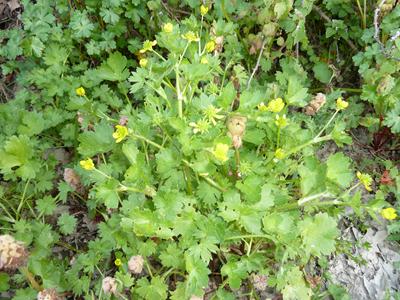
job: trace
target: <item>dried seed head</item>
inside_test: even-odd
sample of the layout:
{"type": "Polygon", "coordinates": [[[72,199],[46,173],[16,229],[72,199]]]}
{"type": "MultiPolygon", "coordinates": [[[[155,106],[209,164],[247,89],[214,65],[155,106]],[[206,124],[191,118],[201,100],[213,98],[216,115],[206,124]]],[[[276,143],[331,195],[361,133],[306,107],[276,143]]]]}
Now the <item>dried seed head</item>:
{"type": "Polygon", "coordinates": [[[15,240],[12,236],[8,235],[0,235],[0,270],[14,270],[26,264],[28,256],[28,252],[25,247],[23,243],[15,240]]]}
{"type": "Polygon", "coordinates": [[[138,256],[133,256],[129,259],[128,264],[128,269],[131,273],[135,274],[139,274],[142,272],[143,268],[144,260],[142,256],[140,255],[136,255],[138,256]]]}
{"type": "Polygon", "coordinates": [[[312,116],[316,114],[326,102],[326,96],[322,93],[318,93],[309,104],[305,109],[305,114],[308,115],[312,116]]]}
{"type": "Polygon", "coordinates": [[[107,276],[109,277],[105,277],[102,282],[102,289],[104,293],[109,294],[115,294],[117,290],[117,283],[115,278],[111,277],[107,276]]]}
{"type": "Polygon", "coordinates": [[[45,289],[39,292],[37,296],[37,300],[60,300],[65,299],[59,295],[58,294],[56,290],[57,289],[51,288],[47,289],[45,289]]]}
{"type": "Polygon", "coordinates": [[[219,36],[215,37],[215,43],[214,54],[218,54],[222,52],[223,48],[224,36],[219,36]]]}
{"type": "Polygon", "coordinates": [[[267,286],[267,277],[266,275],[254,274],[253,274],[252,278],[252,282],[255,289],[259,291],[263,291],[266,290],[267,286]]]}
{"type": "Polygon", "coordinates": [[[240,148],[242,145],[242,138],[244,134],[246,128],[246,124],[247,118],[242,116],[236,116],[229,118],[227,122],[228,134],[232,139],[233,145],[236,149],[240,148]]]}
{"type": "Polygon", "coordinates": [[[70,168],[65,168],[64,170],[64,174],[63,174],[65,182],[72,188],[76,191],[82,190],[81,189],[82,187],[79,175],[72,169],[70,168]]]}

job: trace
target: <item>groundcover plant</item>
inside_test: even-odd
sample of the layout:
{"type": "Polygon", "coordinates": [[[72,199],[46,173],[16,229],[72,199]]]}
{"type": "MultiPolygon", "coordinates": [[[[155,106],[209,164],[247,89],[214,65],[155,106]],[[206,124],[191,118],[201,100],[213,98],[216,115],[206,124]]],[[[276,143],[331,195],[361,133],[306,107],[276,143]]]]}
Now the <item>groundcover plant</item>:
{"type": "Polygon", "coordinates": [[[392,240],[399,241],[400,226],[397,218],[400,178],[398,171],[400,119],[400,61],[400,7],[393,1],[313,1],[309,0],[225,1],[56,0],[0,2],[8,11],[11,17],[2,21],[0,36],[1,85],[0,124],[0,290],[5,297],[18,300],[39,299],[265,299],[265,291],[271,291],[284,299],[347,299],[345,290],[332,282],[327,270],[330,255],[345,253],[352,257],[351,246],[341,235],[339,223],[343,216],[363,231],[372,222],[388,222],[392,240]],[[364,161],[354,160],[349,147],[360,142],[354,131],[365,136],[364,148],[369,151],[364,161]],[[325,144],[336,149],[327,153],[320,150],[325,144]]]}

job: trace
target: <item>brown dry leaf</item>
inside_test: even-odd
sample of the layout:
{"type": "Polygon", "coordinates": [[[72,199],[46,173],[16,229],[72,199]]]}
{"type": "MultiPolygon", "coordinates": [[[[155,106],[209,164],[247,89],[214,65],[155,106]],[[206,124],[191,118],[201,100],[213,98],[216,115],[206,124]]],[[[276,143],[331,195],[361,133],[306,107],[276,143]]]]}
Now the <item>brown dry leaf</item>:
{"type": "Polygon", "coordinates": [[[321,93],[318,93],[309,104],[305,109],[305,114],[308,115],[312,116],[316,114],[326,102],[326,98],[325,94],[321,93]]]}
{"type": "Polygon", "coordinates": [[[79,175],[72,169],[70,168],[65,168],[64,171],[64,179],[67,184],[76,191],[79,192],[82,190],[82,186],[79,175]]]}

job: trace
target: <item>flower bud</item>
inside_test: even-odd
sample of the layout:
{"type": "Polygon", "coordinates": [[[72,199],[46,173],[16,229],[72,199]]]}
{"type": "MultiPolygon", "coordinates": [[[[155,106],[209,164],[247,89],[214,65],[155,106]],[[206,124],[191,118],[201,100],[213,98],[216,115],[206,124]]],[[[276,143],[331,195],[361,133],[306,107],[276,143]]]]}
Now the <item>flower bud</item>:
{"type": "Polygon", "coordinates": [[[128,264],[128,269],[131,273],[135,274],[139,274],[142,272],[143,268],[144,260],[142,256],[140,255],[136,255],[138,256],[133,256],[129,259],[128,264]]]}
{"type": "Polygon", "coordinates": [[[22,242],[15,240],[12,236],[8,235],[0,235],[0,270],[14,270],[26,264],[28,256],[28,252],[22,242]]]}

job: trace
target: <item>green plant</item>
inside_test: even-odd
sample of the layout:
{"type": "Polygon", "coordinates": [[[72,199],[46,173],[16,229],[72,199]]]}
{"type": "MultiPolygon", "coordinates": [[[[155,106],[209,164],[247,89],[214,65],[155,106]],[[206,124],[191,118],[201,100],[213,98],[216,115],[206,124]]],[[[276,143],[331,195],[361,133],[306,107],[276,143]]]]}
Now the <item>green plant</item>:
{"type": "MultiPolygon", "coordinates": [[[[315,53],[306,32],[306,18],[312,18],[313,2],[269,1],[239,1],[235,7],[222,1],[199,7],[198,2],[123,1],[23,1],[22,28],[3,31],[0,37],[3,75],[16,77],[15,84],[18,88],[13,99],[0,105],[0,169],[1,229],[25,243],[30,252],[28,263],[12,276],[0,272],[0,290],[14,289],[14,299],[34,299],[48,295],[108,299],[194,299],[208,293],[215,299],[232,299],[242,292],[250,298],[257,298],[259,289],[271,286],[280,291],[285,299],[309,299],[320,292],[320,287],[309,282],[312,275],[305,266],[311,261],[319,262],[323,276],[325,257],[346,246],[337,229],[337,222],[345,207],[351,207],[358,218],[376,217],[382,208],[390,206],[384,195],[395,192],[393,187],[384,186],[368,204],[361,201],[361,189],[372,191],[373,180],[370,175],[358,172],[351,159],[340,151],[320,160],[315,155],[321,144],[332,141],[340,148],[353,142],[346,131],[358,125],[360,111],[357,97],[348,97],[344,92],[354,93],[351,89],[331,86],[337,75],[320,53],[315,53]],[[329,91],[314,98],[312,87],[322,84],[329,85],[329,91]],[[217,286],[214,290],[207,289],[211,281],[217,286]]],[[[328,21],[327,26],[341,28],[335,33],[328,31],[326,43],[334,36],[338,45],[360,37],[358,28],[346,36],[345,21],[328,21]]],[[[348,10],[346,5],[337,1],[339,15],[348,10]]],[[[326,7],[335,14],[337,6],[327,2],[326,7]]]]}

